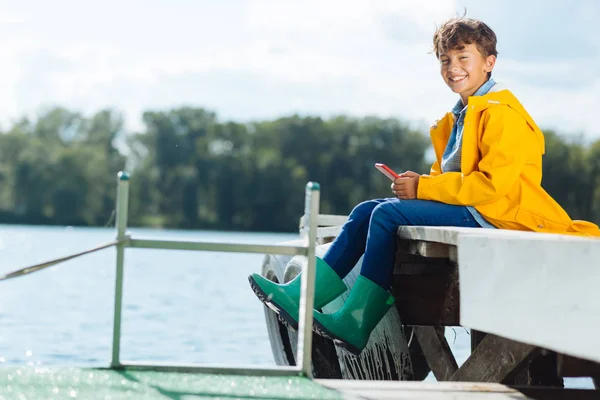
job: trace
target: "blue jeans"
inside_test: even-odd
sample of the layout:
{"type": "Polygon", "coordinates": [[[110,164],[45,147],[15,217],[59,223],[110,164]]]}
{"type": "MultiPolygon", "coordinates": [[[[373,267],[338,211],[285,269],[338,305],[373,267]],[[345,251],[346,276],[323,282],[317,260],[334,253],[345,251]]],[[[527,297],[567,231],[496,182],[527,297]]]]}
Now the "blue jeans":
{"type": "Polygon", "coordinates": [[[386,289],[390,288],[393,274],[397,234],[397,227],[411,225],[434,226],[480,227],[466,207],[425,200],[401,200],[397,198],[385,198],[366,201],[357,205],[350,214],[340,233],[331,245],[323,258],[326,263],[343,278],[351,271],[360,258],[364,254],[361,272],[362,275],[386,289]]]}

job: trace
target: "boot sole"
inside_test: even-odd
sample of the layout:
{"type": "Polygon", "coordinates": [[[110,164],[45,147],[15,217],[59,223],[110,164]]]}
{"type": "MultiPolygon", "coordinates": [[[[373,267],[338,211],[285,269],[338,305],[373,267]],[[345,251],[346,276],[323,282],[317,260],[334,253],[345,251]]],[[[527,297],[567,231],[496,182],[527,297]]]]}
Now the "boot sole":
{"type": "Polygon", "coordinates": [[[254,280],[252,276],[248,276],[248,278],[251,288],[260,301],[264,303],[268,308],[275,312],[278,316],[279,321],[281,321],[286,327],[298,331],[298,323],[286,311],[269,297],[260,287],[254,280]]]}
{"type": "Polygon", "coordinates": [[[343,348],[354,355],[358,357],[363,350],[345,341],[341,338],[335,335],[330,332],[321,324],[320,324],[316,318],[313,318],[313,330],[318,334],[323,337],[327,338],[333,341],[335,345],[343,348]]]}

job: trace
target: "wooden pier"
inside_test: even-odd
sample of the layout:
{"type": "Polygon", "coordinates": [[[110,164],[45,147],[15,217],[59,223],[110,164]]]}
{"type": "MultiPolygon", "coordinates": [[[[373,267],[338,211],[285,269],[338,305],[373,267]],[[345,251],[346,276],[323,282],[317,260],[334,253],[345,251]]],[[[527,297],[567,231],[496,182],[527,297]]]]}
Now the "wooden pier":
{"type": "MultiPolygon", "coordinates": [[[[562,235],[470,228],[436,227],[400,227],[398,233],[398,243],[393,287],[397,309],[403,324],[412,326],[429,367],[440,384],[428,384],[412,382],[384,383],[368,383],[360,382],[332,384],[366,393],[370,390],[379,393],[375,398],[391,398],[402,393],[402,398],[474,398],[476,392],[494,393],[495,398],[532,398],[569,399],[600,398],[600,244],[600,240],[562,235]],[[461,326],[471,329],[471,356],[459,367],[444,335],[444,327],[461,326]],[[597,390],[564,390],[563,377],[591,377],[597,390]],[[480,383],[494,383],[482,387],[480,383]],[[451,382],[462,382],[457,387],[451,382]]],[[[337,235],[345,216],[322,216],[322,226],[317,230],[321,242],[327,242],[337,235]]]]}
{"type": "Polygon", "coordinates": [[[237,374],[210,374],[194,372],[177,372],[142,370],[131,368],[99,368],[9,366],[0,368],[0,399],[44,400],[63,399],[134,399],[157,400],[184,399],[226,399],[297,400],[390,400],[394,399],[417,400],[512,400],[535,399],[598,399],[598,392],[590,390],[540,388],[536,387],[511,387],[496,383],[431,382],[333,380],[315,380],[298,376],[248,376],[237,374]]]}
{"type": "Polygon", "coordinates": [[[432,382],[378,381],[332,380],[317,380],[317,382],[328,388],[336,390],[347,400],[455,400],[493,400],[560,399],[568,400],[573,399],[577,400],[598,399],[599,395],[597,391],[581,389],[561,389],[542,387],[510,387],[504,384],[492,383],[446,382],[432,382]]]}

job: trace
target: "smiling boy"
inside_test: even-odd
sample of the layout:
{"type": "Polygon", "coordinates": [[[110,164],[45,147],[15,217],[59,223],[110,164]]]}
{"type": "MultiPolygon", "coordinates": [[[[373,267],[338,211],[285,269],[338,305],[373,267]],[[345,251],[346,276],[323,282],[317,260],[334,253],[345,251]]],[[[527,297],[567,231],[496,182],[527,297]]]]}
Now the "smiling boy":
{"type": "Polygon", "coordinates": [[[439,61],[441,76],[450,89],[461,97],[453,109],[431,127],[430,132],[436,159],[428,175],[418,175],[410,170],[392,184],[392,190],[398,198],[431,200],[453,205],[466,206],[472,216],[482,227],[594,236],[600,236],[598,226],[586,221],[573,221],[563,209],[542,187],[542,156],[545,150],[543,133],[515,96],[491,77],[497,55],[495,34],[483,21],[467,18],[455,18],[447,21],[434,33],[433,50],[439,61]]]}
{"type": "MultiPolygon", "coordinates": [[[[346,291],[343,279],[362,257],[362,269],[343,306],[333,314],[324,314],[314,311],[314,328],[317,333],[330,339],[355,354],[359,354],[366,345],[372,331],[395,301],[390,292],[397,238],[398,227],[407,225],[450,226],[477,228],[495,228],[592,236],[600,236],[599,226],[586,221],[574,221],[541,186],[544,139],[542,132],[513,94],[491,78],[497,55],[495,34],[485,23],[474,19],[456,18],[445,22],[434,34],[434,52],[440,63],[441,76],[450,89],[461,97],[453,109],[431,127],[430,134],[436,157],[428,175],[423,175],[410,171],[404,173],[392,183],[393,198],[367,200],[357,205],[323,257],[317,257],[315,281],[315,309],[319,309],[346,291]]],[[[277,284],[255,273],[249,277],[250,285],[260,299],[278,314],[291,327],[297,328],[301,275],[286,284],[277,284]]]]}

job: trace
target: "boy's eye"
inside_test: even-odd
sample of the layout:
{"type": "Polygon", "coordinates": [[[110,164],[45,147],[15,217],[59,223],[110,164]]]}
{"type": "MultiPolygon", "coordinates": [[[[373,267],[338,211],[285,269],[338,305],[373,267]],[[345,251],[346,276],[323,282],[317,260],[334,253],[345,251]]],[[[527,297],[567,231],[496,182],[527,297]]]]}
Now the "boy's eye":
{"type": "Polygon", "coordinates": [[[441,60],[441,64],[447,64],[449,60],[445,59],[446,60],[441,60]]]}
{"type": "Polygon", "coordinates": [[[466,59],[469,57],[465,56],[462,56],[458,58],[462,59],[466,59]]]}

